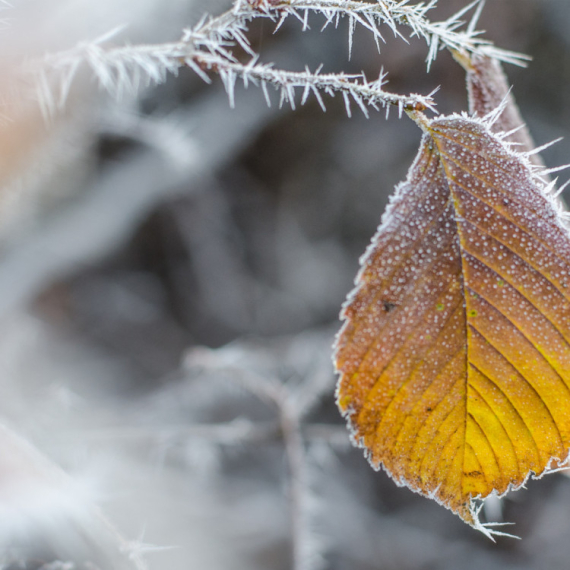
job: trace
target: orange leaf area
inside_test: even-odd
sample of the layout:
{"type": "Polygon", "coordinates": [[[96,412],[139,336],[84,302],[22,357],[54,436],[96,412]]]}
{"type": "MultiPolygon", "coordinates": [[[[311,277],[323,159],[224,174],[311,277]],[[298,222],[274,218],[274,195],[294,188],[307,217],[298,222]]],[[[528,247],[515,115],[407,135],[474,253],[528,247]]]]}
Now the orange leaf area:
{"type": "Polygon", "coordinates": [[[420,150],[405,182],[399,185],[362,264],[356,285],[343,310],[344,325],[337,339],[336,366],[341,375],[337,391],[338,406],[349,421],[355,442],[364,448],[373,467],[383,466],[396,482],[441,502],[470,524],[490,533],[478,520],[474,500],[521,486],[531,472],[538,476],[561,465],[568,458],[570,439],[570,236],[553,198],[525,160],[507,147],[482,120],[453,116],[426,121],[420,150]]]}

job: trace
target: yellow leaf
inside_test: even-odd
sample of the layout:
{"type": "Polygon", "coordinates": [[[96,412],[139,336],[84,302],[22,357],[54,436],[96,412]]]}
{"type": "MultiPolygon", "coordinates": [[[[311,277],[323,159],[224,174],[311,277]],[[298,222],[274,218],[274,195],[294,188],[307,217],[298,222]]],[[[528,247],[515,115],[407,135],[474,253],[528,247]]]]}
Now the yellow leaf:
{"type": "Polygon", "coordinates": [[[484,121],[455,115],[422,122],[425,133],[418,156],[405,182],[399,185],[364,260],[355,288],[342,311],[345,322],[336,342],[336,366],[341,375],[337,391],[339,407],[348,420],[356,443],[363,447],[373,467],[382,466],[397,482],[441,502],[468,523],[490,533],[479,523],[474,500],[521,486],[532,471],[537,477],[567,461],[570,439],[570,234],[554,199],[547,194],[546,185],[533,171],[526,159],[509,149],[484,121]]]}

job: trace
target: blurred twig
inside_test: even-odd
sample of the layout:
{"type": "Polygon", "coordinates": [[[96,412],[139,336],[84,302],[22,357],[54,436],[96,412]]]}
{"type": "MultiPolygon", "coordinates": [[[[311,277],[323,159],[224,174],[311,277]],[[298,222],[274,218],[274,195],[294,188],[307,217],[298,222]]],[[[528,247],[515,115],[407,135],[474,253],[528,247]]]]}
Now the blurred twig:
{"type": "MultiPolygon", "coordinates": [[[[275,407],[277,411],[280,430],[279,434],[283,442],[288,466],[288,479],[290,510],[293,568],[299,570],[315,568],[319,565],[320,555],[311,536],[310,522],[308,469],[309,464],[305,442],[323,441],[330,445],[347,444],[349,440],[345,427],[318,424],[314,425],[304,419],[312,408],[325,394],[332,392],[332,370],[329,359],[320,361],[318,343],[300,340],[308,345],[317,358],[315,366],[306,371],[299,383],[291,384],[262,371],[257,370],[251,354],[240,358],[239,350],[221,349],[215,351],[204,349],[192,349],[184,363],[189,370],[199,370],[201,374],[216,374],[242,387],[261,400],[275,407]]],[[[294,346],[291,353],[296,354],[294,346]]]]}

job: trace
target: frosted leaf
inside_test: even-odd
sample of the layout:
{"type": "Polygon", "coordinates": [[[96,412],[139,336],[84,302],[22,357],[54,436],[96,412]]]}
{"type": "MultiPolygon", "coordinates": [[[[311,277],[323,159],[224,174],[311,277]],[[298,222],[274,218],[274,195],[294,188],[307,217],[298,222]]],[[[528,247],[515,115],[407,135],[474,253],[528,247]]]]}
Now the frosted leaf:
{"type": "Polygon", "coordinates": [[[479,523],[475,500],[520,487],[531,473],[537,477],[566,463],[570,444],[570,237],[558,208],[524,155],[517,154],[481,120],[457,115],[431,120],[415,115],[425,132],[418,155],[405,182],[399,185],[367,253],[354,290],[343,309],[344,325],[337,339],[336,366],[341,375],[337,393],[339,407],[350,423],[355,443],[363,447],[373,467],[383,466],[396,482],[442,503],[470,524],[489,535],[499,533],[479,523]]]}

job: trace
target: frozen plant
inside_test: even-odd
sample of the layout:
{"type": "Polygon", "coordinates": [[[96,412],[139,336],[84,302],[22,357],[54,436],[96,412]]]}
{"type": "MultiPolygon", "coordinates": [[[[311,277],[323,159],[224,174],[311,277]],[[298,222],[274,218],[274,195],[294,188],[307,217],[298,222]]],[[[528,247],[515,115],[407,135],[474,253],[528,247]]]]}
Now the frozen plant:
{"type": "Polygon", "coordinates": [[[295,109],[297,91],[301,92],[300,104],[304,104],[312,93],[325,110],[324,94],[332,97],[337,93],[342,94],[349,117],[354,102],[367,117],[369,107],[377,110],[382,107],[389,113],[391,106],[397,106],[400,116],[404,109],[434,109],[433,93],[399,95],[385,90],[387,72],[381,70],[377,79],[370,80],[363,74],[323,73],[321,67],[311,71],[293,72],[261,62],[247,35],[250,23],[257,19],[267,19],[275,23],[277,29],[290,17],[298,19],[305,31],[309,28],[309,17],[313,12],[323,17],[322,31],[329,26],[337,26],[342,18],[348,19],[350,53],[355,26],[360,25],[372,33],[379,51],[387,31],[407,43],[407,36],[424,38],[428,46],[427,61],[428,70],[440,49],[488,57],[495,60],[523,65],[526,59],[522,55],[498,48],[482,37],[476,26],[485,0],[475,0],[446,20],[433,23],[428,16],[437,5],[437,0],[413,4],[407,0],[378,0],[373,2],[338,0],[235,0],[231,9],[217,17],[205,17],[195,26],[183,31],[181,39],[170,43],[112,46],[109,41],[120,30],[114,30],[92,42],[84,42],[67,51],[48,55],[29,64],[26,71],[35,75],[41,105],[48,115],[64,105],[74,78],[83,63],[89,66],[102,88],[116,96],[135,91],[144,85],[162,83],[169,73],[176,74],[181,67],[187,66],[209,84],[211,72],[221,76],[232,106],[236,81],[241,78],[245,86],[252,84],[261,86],[269,106],[271,101],[267,86],[275,87],[280,95],[280,105],[286,102],[295,109]],[[470,11],[474,12],[468,24],[462,18],[470,11]],[[245,52],[246,58],[236,55],[236,47],[245,52]]]}

